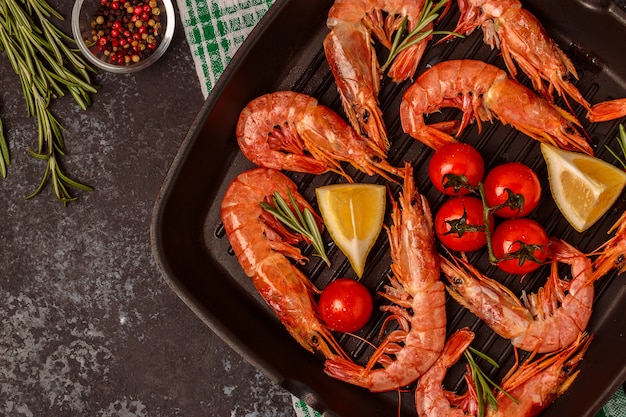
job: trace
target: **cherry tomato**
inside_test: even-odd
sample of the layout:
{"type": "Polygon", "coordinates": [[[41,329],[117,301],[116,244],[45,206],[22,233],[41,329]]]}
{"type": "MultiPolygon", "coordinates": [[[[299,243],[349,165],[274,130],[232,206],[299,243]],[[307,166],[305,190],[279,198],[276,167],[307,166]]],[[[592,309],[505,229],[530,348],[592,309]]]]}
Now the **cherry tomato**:
{"type": "Polygon", "coordinates": [[[478,151],[471,145],[464,143],[450,143],[436,150],[430,160],[428,170],[431,181],[436,188],[441,192],[447,195],[455,196],[468,194],[470,191],[462,185],[469,185],[476,186],[483,179],[484,173],[484,160],[478,151]]]}
{"type": "MultiPolygon", "coordinates": [[[[435,223],[434,227],[436,234],[441,242],[448,248],[456,251],[467,252],[477,250],[486,245],[487,241],[485,231],[483,205],[480,199],[469,196],[453,197],[446,201],[438,211],[435,217],[435,223]]],[[[493,227],[493,216],[489,214],[489,223],[491,230],[493,227]]]]}
{"type": "Polygon", "coordinates": [[[373,303],[371,295],[365,286],[353,279],[347,278],[338,278],[325,287],[320,296],[318,304],[318,308],[321,318],[331,329],[342,332],[354,332],[359,330],[366,324],[370,317],[373,309],[373,303]]]}
{"type": "Polygon", "coordinates": [[[537,207],[541,196],[541,186],[536,173],[529,167],[519,162],[511,162],[497,166],[487,173],[484,182],[484,187],[486,200],[489,207],[503,206],[493,212],[495,215],[505,218],[512,218],[523,217],[527,215],[537,207]]]}
{"type": "Polygon", "coordinates": [[[527,218],[519,218],[506,220],[497,226],[492,236],[493,253],[498,258],[505,258],[505,260],[500,261],[496,264],[500,269],[508,273],[515,274],[525,274],[533,271],[540,267],[546,259],[549,253],[549,238],[543,227],[535,221],[527,218]]]}

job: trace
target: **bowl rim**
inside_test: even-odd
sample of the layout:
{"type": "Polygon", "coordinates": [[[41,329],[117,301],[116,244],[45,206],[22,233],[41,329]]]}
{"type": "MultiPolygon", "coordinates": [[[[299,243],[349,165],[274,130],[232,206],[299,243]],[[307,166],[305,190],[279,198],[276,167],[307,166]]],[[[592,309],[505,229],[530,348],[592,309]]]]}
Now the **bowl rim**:
{"type": "Polygon", "coordinates": [[[166,27],[161,41],[155,52],[146,59],[131,65],[116,65],[107,63],[96,57],[85,44],[80,28],[80,13],[85,0],[76,0],[72,9],[71,24],[73,36],[76,44],[81,52],[91,64],[102,70],[114,73],[129,73],[139,71],[148,67],[158,60],[165,52],[168,48],[173,38],[176,22],[174,7],[172,0],[160,0],[165,8],[166,20],[166,27]]]}

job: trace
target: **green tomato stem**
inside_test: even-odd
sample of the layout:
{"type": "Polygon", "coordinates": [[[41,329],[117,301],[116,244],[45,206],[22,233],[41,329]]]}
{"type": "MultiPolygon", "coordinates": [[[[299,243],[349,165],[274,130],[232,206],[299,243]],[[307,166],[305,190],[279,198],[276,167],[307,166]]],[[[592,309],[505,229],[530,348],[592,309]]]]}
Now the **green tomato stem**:
{"type": "Polygon", "coordinates": [[[489,207],[487,202],[483,183],[479,182],[478,186],[477,186],[479,193],[483,206],[483,213],[485,228],[485,233],[487,240],[487,245],[490,263],[497,264],[498,260],[494,253],[491,235],[491,224],[490,220],[491,208],[489,207]]]}

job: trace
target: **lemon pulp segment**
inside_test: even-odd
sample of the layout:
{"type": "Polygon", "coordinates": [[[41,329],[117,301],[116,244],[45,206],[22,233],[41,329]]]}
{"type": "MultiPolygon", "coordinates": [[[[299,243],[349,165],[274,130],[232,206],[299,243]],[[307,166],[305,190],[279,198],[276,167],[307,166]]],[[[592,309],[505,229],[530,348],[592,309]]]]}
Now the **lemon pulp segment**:
{"type": "Polygon", "coordinates": [[[626,183],[626,174],[620,169],[601,159],[580,153],[562,150],[547,144],[541,144],[541,150],[548,168],[550,187],[554,199],[559,209],[570,224],[579,232],[585,231],[601,218],[611,207],[621,193],[626,183]]]}
{"type": "Polygon", "coordinates": [[[358,277],[362,276],[364,269],[365,261],[381,230],[384,217],[385,205],[385,187],[382,185],[364,184],[337,184],[316,188],[316,194],[321,214],[328,232],[339,249],[346,255],[358,277]]]}

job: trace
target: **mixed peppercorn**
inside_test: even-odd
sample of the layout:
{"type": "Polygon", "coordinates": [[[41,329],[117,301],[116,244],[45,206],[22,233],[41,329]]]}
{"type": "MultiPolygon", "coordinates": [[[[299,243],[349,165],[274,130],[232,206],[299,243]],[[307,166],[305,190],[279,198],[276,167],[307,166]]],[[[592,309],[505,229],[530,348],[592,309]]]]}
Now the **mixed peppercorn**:
{"type": "Polygon", "coordinates": [[[157,48],[161,40],[164,28],[161,22],[161,10],[156,0],[100,0],[100,4],[91,21],[91,31],[92,39],[98,50],[102,52],[104,59],[112,64],[123,65],[136,63],[150,56],[157,48]]]}

